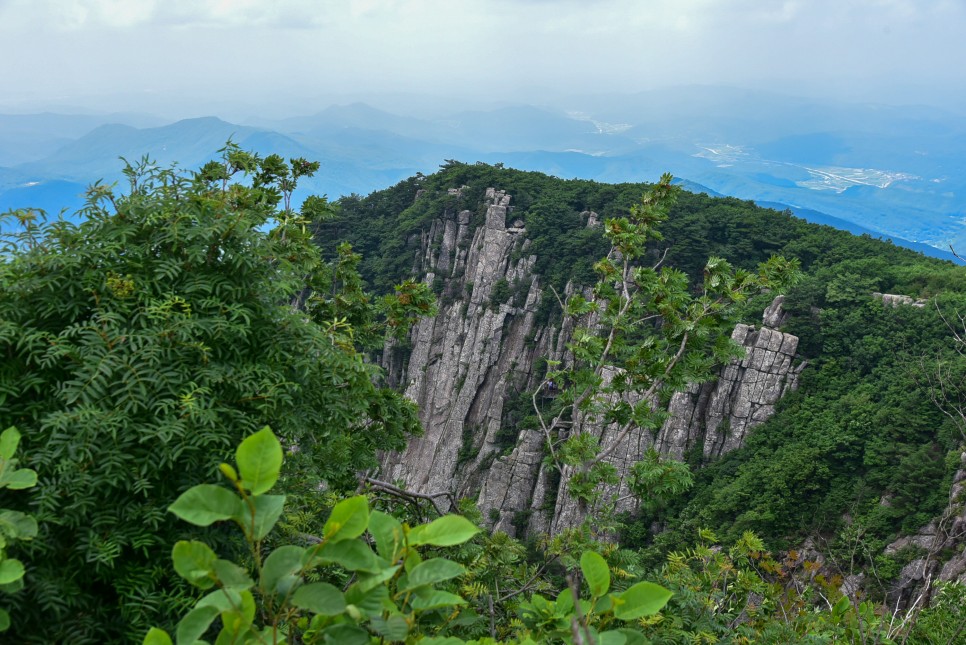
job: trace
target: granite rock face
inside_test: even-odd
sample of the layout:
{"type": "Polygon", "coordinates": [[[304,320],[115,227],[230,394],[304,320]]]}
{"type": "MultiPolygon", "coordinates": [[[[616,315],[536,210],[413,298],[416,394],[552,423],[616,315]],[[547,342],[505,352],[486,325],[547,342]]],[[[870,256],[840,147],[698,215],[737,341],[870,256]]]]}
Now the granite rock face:
{"type": "Polygon", "coordinates": [[[769,322],[782,321],[786,316],[780,307],[784,296],[779,296],[765,312],[761,328],[738,324],[731,338],[744,349],[744,357],[733,361],[720,370],[717,380],[701,385],[694,385],[672,397],[669,407],[670,417],[659,433],[656,442],[659,453],[681,460],[685,452],[700,444],[705,458],[716,458],[741,446],[749,430],[772,416],[777,402],[788,391],[797,387],[799,375],[806,364],[793,365],[798,340],[796,336],[778,331],[767,326],[769,322]]]}
{"type": "MultiPolygon", "coordinates": [[[[617,499],[616,511],[620,512],[635,510],[637,501],[630,495],[629,477],[631,468],[652,447],[663,456],[681,460],[688,451],[699,448],[706,459],[714,459],[741,446],[750,429],[774,415],[775,405],[784,393],[797,387],[798,377],[806,363],[792,366],[799,338],[768,328],[737,325],[731,338],[744,349],[744,357],[733,361],[721,369],[716,380],[700,385],[694,385],[672,397],[668,408],[670,416],[655,437],[641,430],[633,431],[620,441],[617,425],[604,426],[587,423],[583,427],[598,436],[602,450],[613,450],[607,459],[617,470],[619,482],[605,491],[605,499],[617,499]]],[[[551,534],[579,524],[585,513],[561,485],[549,527],[551,534]]],[[[565,484],[571,474],[566,468],[560,478],[565,484]]],[[[779,303],[769,309],[781,309],[779,303]]]]}
{"type": "Polygon", "coordinates": [[[762,319],[762,324],[767,327],[778,329],[784,325],[788,318],[788,314],[783,307],[785,300],[785,295],[778,295],[764,312],[762,319]]]}
{"type": "Polygon", "coordinates": [[[884,306],[890,307],[909,306],[918,308],[922,308],[926,305],[927,301],[922,299],[915,299],[910,296],[893,294],[886,294],[878,292],[873,292],[872,297],[882,301],[884,306]]]}
{"type": "Polygon", "coordinates": [[[775,405],[786,391],[797,387],[798,375],[805,363],[792,367],[799,338],[765,327],[759,329],[739,324],[731,337],[746,349],[745,358],[725,366],[708,400],[708,406],[704,414],[705,433],[703,450],[705,457],[718,457],[741,446],[749,429],[764,422],[773,415],[775,405]]]}
{"type": "Polygon", "coordinates": [[[423,255],[416,264],[430,284],[438,275],[444,279],[445,288],[436,317],[421,320],[409,335],[412,348],[407,365],[390,360],[385,363],[392,381],[401,384],[407,396],[418,404],[425,434],[412,440],[404,452],[384,455],[383,475],[418,491],[454,490],[462,494],[472,494],[485,465],[499,449],[496,436],[502,426],[504,404],[509,392],[533,387],[532,366],[538,357],[559,355],[556,328],[535,329],[534,318],[542,296],[539,280],[532,272],[536,257],[527,253],[526,229],[505,226],[510,196],[492,189],[486,192],[487,208],[484,224],[471,231],[471,211],[443,213],[423,239],[423,255]],[[502,281],[514,292],[508,302],[494,302],[494,287],[502,281]]]}
{"type": "MultiPolygon", "coordinates": [[[[470,210],[442,212],[423,236],[420,255],[414,258],[414,269],[426,282],[444,285],[437,316],[421,320],[410,334],[411,351],[406,362],[388,346],[383,360],[390,377],[419,407],[425,434],[412,440],[405,451],[382,455],[382,476],[423,494],[448,490],[474,498],[495,529],[517,535],[559,531],[578,522],[584,513],[563,487],[571,473],[557,473],[544,465],[546,438],[542,430],[523,430],[515,437],[504,430],[514,425],[507,403],[521,392],[537,390],[543,375],[541,358],[569,362],[566,346],[572,331],[569,325],[538,325],[536,321],[543,292],[523,222],[512,216],[511,197],[502,191],[487,189],[485,221],[474,229],[470,210]]],[[[739,325],[732,336],[745,350],[744,357],[723,368],[716,380],[675,395],[670,402],[671,416],[656,436],[636,429],[615,446],[609,458],[620,476],[612,492],[625,499],[619,503],[619,510],[632,510],[634,502],[627,495],[629,469],[650,447],[676,459],[697,448],[710,460],[740,446],[749,430],[769,417],[782,394],[796,385],[801,365],[793,365],[798,338],[768,327],[784,320],[779,297],[768,310],[761,328],[739,325]]],[[[584,422],[584,429],[597,435],[604,449],[617,442],[617,428],[584,422]]],[[[597,226],[597,214],[587,212],[587,226],[597,226]]],[[[561,437],[571,430],[566,427],[552,429],[561,437]]],[[[576,288],[569,284],[564,298],[576,288]]]]}
{"type": "MultiPolygon", "coordinates": [[[[888,601],[891,607],[908,608],[922,595],[928,596],[931,592],[931,583],[937,581],[957,582],[966,585],[966,451],[960,455],[960,467],[954,475],[947,507],[939,517],[920,529],[915,535],[901,537],[887,546],[883,552],[887,555],[897,555],[905,551],[913,553],[916,557],[904,566],[889,593],[888,601]]],[[[927,596],[924,604],[929,604],[927,596]]]]}

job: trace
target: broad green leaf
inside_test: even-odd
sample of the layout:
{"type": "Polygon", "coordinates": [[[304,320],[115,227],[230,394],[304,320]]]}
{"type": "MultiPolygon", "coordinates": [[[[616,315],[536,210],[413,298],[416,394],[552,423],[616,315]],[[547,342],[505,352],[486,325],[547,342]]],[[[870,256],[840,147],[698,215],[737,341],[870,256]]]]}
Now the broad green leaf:
{"type": "Polygon", "coordinates": [[[301,585],[292,596],[291,604],[299,608],[304,609],[313,613],[328,616],[334,616],[342,613],[346,607],[345,599],[343,593],[333,585],[322,582],[301,585]]]}
{"type": "Polygon", "coordinates": [[[153,627],[148,631],[141,645],[173,645],[170,637],[165,631],[155,627],[153,627]]]}
{"type": "Polygon", "coordinates": [[[850,600],[848,596],[843,596],[834,606],[832,612],[833,616],[838,617],[844,615],[850,606],[850,600]]]}
{"type": "MultiPolygon", "coordinates": [[[[8,612],[4,609],[0,608],[0,632],[8,630],[11,624],[10,616],[8,612]]],[[[170,640],[168,642],[170,645],[170,640]]]]}
{"type": "Polygon", "coordinates": [[[406,556],[404,562],[405,571],[409,572],[417,566],[423,561],[422,557],[416,549],[407,549],[406,556]]]}
{"type": "Polygon", "coordinates": [[[464,567],[453,561],[443,558],[434,558],[425,561],[416,566],[407,574],[405,586],[401,587],[400,591],[406,591],[435,584],[462,575],[465,571],[464,567]]]}
{"type": "Polygon", "coordinates": [[[639,631],[635,629],[623,628],[614,631],[616,631],[624,635],[625,639],[625,645],[649,645],[650,641],[639,631]]]}
{"type": "Polygon", "coordinates": [[[218,608],[211,606],[203,606],[194,608],[187,614],[182,619],[178,624],[176,632],[176,638],[178,645],[193,645],[201,638],[211,625],[219,613],[218,608]]]}
{"type": "MultiPolygon", "coordinates": [[[[448,636],[450,637],[434,637],[424,638],[419,641],[420,645],[465,645],[466,642],[456,637],[448,636]]],[[[527,645],[533,642],[528,639],[524,641],[520,641],[521,645],[527,645]]]]}
{"type": "Polygon", "coordinates": [[[253,540],[260,540],[267,536],[274,527],[283,512],[286,495],[259,495],[251,499],[255,510],[253,519],[251,510],[246,504],[242,504],[242,515],[234,519],[241,524],[246,535],[251,535],[253,540]]]}
{"type": "Polygon", "coordinates": [[[228,643],[235,644],[248,642],[242,636],[250,633],[255,613],[255,604],[251,592],[246,590],[240,591],[233,589],[220,589],[207,595],[197,603],[196,607],[210,606],[218,609],[222,627],[216,643],[228,643]]]}
{"type": "Polygon", "coordinates": [[[596,644],[600,644],[600,638],[599,633],[595,626],[589,624],[589,626],[581,628],[581,632],[588,634],[587,642],[596,644]]]}
{"type": "Polygon", "coordinates": [[[559,594],[555,602],[556,609],[558,612],[566,614],[574,610],[574,604],[572,590],[568,587],[559,594]]]}
{"type": "Polygon", "coordinates": [[[388,590],[386,586],[381,585],[364,592],[360,590],[355,583],[346,590],[345,597],[347,605],[353,605],[366,615],[370,617],[380,615],[387,604],[391,603],[388,590]]]}
{"type": "Polygon", "coordinates": [[[24,588],[25,585],[23,577],[10,583],[4,584],[0,584],[0,592],[8,594],[16,593],[24,588]]]}
{"type": "Polygon", "coordinates": [[[458,612],[458,613],[454,619],[448,621],[450,625],[456,627],[467,627],[480,624],[486,619],[482,616],[472,607],[466,607],[458,612]]]}
{"type": "Polygon", "coordinates": [[[23,564],[18,559],[6,559],[0,562],[0,584],[9,584],[22,578],[25,572],[23,564]]]}
{"type": "Polygon", "coordinates": [[[662,586],[648,582],[641,582],[634,585],[622,593],[614,595],[614,615],[621,620],[633,620],[658,613],[667,603],[673,593],[662,586]]]}
{"type": "Polygon", "coordinates": [[[207,484],[197,485],[186,491],[167,509],[183,520],[198,526],[208,526],[215,522],[240,517],[243,511],[244,503],[241,498],[233,492],[220,486],[207,484]]]}
{"type": "Polygon", "coordinates": [[[403,543],[403,531],[401,523],[395,518],[381,511],[372,511],[369,516],[368,529],[376,544],[376,548],[379,555],[391,561],[395,559],[403,543]]]}
{"type": "Polygon", "coordinates": [[[393,577],[400,569],[402,565],[396,565],[382,570],[376,573],[372,573],[358,572],[356,583],[362,591],[366,591],[376,586],[385,582],[393,577]]]}
{"type": "Polygon", "coordinates": [[[210,593],[196,603],[196,607],[202,607],[209,606],[217,608],[219,613],[236,611],[240,611],[242,607],[242,600],[241,593],[232,589],[219,589],[210,593]]]}
{"type": "Polygon", "coordinates": [[[259,585],[266,595],[277,594],[282,595],[286,594],[296,580],[297,575],[302,569],[302,558],[305,552],[304,548],[292,545],[286,545],[278,548],[267,557],[263,565],[259,585]]]}
{"type": "Polygon", "coordinates": [[[283,459],[283,452],[280,442],[267,426],[248,437],[239,445],[236,451],[236,460],[240,473],[242,485],[254,495],[260,495],[271,489],[277,481],[280,473],[283,459]]]}
{"type": "Polygon", "coordinates": [[[0,458],[8,461],[13,458],[21,438],[21,433],[14,427],[9,427],[0,434],[0,458]]]}
{"type": "Polygon", "coordinates": [[[416,545],[451,546],[464,543],[480,532],[480,529],[464,517],[455,515],[447,515],[433,521],[428,524],[416,526],[410,530],[408,537],[409,544],[416,545]]]}
{"type": "Polygon", "coordinates": [[[220,617],[222,621],[222,628],[214,645],[255,645],[259,643],[265,643],[270,642],[261,637],[238,613],[223,613],[220,617]]]}
{"type": "Polygon", "coordinates": [[[223,587],[240,591],[249,589],[254,586],[254,582],[245,569],[233,562],[222,559],[217,559],[213,566],[214,572],[218,582],[223,587]]]}
{"type": "Polygon", "coordinates": [[[614,606],[614,600],[613,595],[607,594],[597,599],[593,606],[594,613],[599,614],[603,614],[612,610],[614,606]]]}
{"type": "Polygon", "coordinates": [[[580,564],[581,571],[593,597],[598,598],[604,595],[608,592],[610,585],[610,573],[608,565],[601,555],[592,551],[586,551],[581,555],[580,564]]]}
{"type": "Polygon", "coordinates": [[[20,540],[28,540],[36,537],[38,530],[38,525],[35,519],[31,516],[18,511],[2,510],[0,513],[0,535],[3,535],[20,540]]]}
{"type": "Polygon", "coordinates": [[[323,528],[323,534],[326,540],[332,542],[357,538],[367,529],[369,518],[368,501],[366,497],[359,495],[340,501],[333,509],[323,528]]]}
{"type": "Polygon", "coordinates": [[[13,490],[20,490],[30,488],[36,485],[37,481],[37,474],[34,470],[27,468],[23,468],[10,472],[3,472],[0,476],[0,487],[7,487],[13,490]]]}
{"type": "Polygon", "coordinates": [[[369,645],[370,642],[369,633],[365,630],[357,626],[348,624],[337,624],[326,628],[321,633],[325,639],[324,643],[331,643],[341,645],[369,645]]]}
{"type": "Polygon", "coordinates": [[[175,571],[191,584],[202,589],[208,589],[215,585],[215,578],[214,565],[218,558],[212,549],[204,542],[194,541],[178,541],[172,549],[172,558],[175,571]]]}
{"type": "Polygon", "coordinates": [[[375,631],[385,638],[393,642],[400,641],[405,641],[409,632],[409,626],[404,616],[395,614],[384,620],[381,616],[374,617],[371,621],[370,625],[375,631]]]}
{"type": "Polygon", "coordinates": [[[241,615],[250,625],[254,620],[256,612],[256,604],[252,593],[247,590],[241,591],[242,603],[241,615]]]}
{"type": "MultiPolygon", "coordinates": [[[[254,598],[251,592],[247,590],[232,593],[231,601],[235,605],[225,608],[222,602],[214,599],[208,603],[221,609],[220,616],[223,628],[216,643],[229,643],[233,645],[251,642],[243,637],[253,633],[253,622],[255,617],[256,609],[254,598]]],[[[214,596],[217,591],[209,595],[214,596]]]]}
{"type": "Polygon", "coordinates": [[[414,611],[426,611],[441,608],[466,604],[466,600],[459,596],[451,593],[432,589],[421,589],[411,598],[410,604],[414,611]]]}
{"type": "Polygon", "coordinates": [[[378,573],[386,569],[389,563],[375,555],[367,544],[357,540],[350,540],[331,543],[327,543],[318,551],[317,556],[312,558],[312,564],[336,564],[350,571],[362,571],[372,573],[378,573]]]}
{"type": "Polygon", "coordinates": [[[608,630],[598,634],[598,638],[596,642],[600,645],[626,645],[627,641],[626,635],[617,630],[608,630]]]}

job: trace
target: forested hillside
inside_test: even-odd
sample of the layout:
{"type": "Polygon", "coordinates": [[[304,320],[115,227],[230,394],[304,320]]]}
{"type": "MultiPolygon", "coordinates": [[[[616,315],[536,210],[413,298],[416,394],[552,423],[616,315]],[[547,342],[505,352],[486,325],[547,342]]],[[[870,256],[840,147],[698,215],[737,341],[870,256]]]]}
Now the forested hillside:
{"type": "MultiPolygon", "coordinates": [[[[738,540],[746,530],[756,532],[771,549],[799,549],[815,544],[841,576],[864,573],[867,593],[880,598],[911,582],[900,572],[926,551],[915,547],[886,548],[900,536],[912,534],[946,511],[964,440],[963,426],[954,409],[937,405],[934,390],[940,373],[951,404],[960,394],[961,348],[952,335],[962,329],[957,313],[966,307],[964,269],[865,236],[859,237],[737,200],[683,192],[661,228],[665,239],[651,243],[649,255],[687,273],[698,290],[708,256],[719,256],[747,270],[777,253],[800,260],[804,277],[785,294],[783,331],[799,337],[797,362],[805,363],[798,390],[781,400],[777,414],[751,434],[744,446],[720,460],[709,459],[699,450],[685,456],[695,475],[694,487],[663,506],[625,515],[621,543],[643,549],[650,563],[659,563],[674,546],[692,542],[699,528],[711,529],[727,542],[738,540]],[[901,302],[875,296],[882,293],[909,296],[901,302]]],[[[376,291],[414,272],[427,248],[430,225],[448,212],[472,210],[475,225],[483,224],[483,191],[494,186],[511,196],[506,225],[524,227],[544,291],[538,318],[559,320],[562,312],[550,290],[562,292],[567,282],[593,284],[593,263],[606,253],[606,244],[588,219],[602,220],[624,214],[647,187],[642,184],[611,185],[453,162],[431,177],[417,177],[365,198],[343,198],[341,216],[321,226],[319,240],[349,239],[365,258],[359,268],[376,291]]],[[[528,395],[503,415],[504,435],[516,436],[527,423],[528,395]]],[[[754,325],[773,296],[765,294],[741,304],[737,312],[743,321],[754,325]]],[[[444,300],[452,296],[437,273],[433,286],[444,300]]],[[[521,286],[508,284],[514,294],[521,286]]]]}
{"type": "Polygon", "coordinates": [[[297,184],[319,168],[304,159],[261,158],[230,145],[197,172],[135,165],[124,192],[92,186],[79,225],[20,210],[0,263],[0,427],[17,426],[0,441],[0,591],[5,592],[0,627],[13,642],[170,642],[333,643],[958,642],[964,632],[963,513],[954,478],[964,474],[962,310],[966,310],[965,269],[865,237],[856,237],[744,202],[678,191],[671,183],[610,185],[457,162],[365,197],[291,202],[297,184]],[[781,291],[784,313],[769,332],[787,351],[796,376],[772,414],[725,455],[690,448],[677,458],[653,449],[670,401],[693,381],[713,379],[746,350],[728,338],[736,322],[764,329],[760,315],[781,291]],[[429,447],[452,461],[430,474],[453,487],[425,490],[386,475],[406,451],[444,435],[429,422],[444,413],[457,442],[429,447]],[[485,341],[467,350],[485,369],[475,374],[457,360],[433,411],[403,398],[438,375],[447,358],[424,350],[459,335],[485,341]],[[541,493],[511,513],[486,501],[498,470],[523,462],[540,478],[541,493]],[[604,428],[614,426],[639,462],[614,466],[604,428]],[[573,514],[567,523],[546,521],[563,507],[573,514]]]}

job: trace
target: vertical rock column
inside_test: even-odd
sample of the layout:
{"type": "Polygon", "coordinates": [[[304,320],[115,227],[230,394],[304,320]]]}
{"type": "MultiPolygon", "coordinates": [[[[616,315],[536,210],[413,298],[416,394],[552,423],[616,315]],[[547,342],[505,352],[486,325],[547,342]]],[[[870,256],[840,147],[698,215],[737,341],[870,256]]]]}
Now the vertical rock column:
{"type": "Polygon", "coordinates": [[[472,212],[460,212],[458,223],[436,221],[425,240],[422,267],[428,281],[442,276],[450,302],[441,305],[435,318],[421,320],[411,333],[412,349],[406,374],[397,377],[405,388],[405,395],[417,403],[425,434],[411,440],[405,451],[383,455],[383,477],[401,481],[405,487],[421,493],[452,490],[469,495],[496,448],[495,436],[500,429],[505,399],[512,383],[529,380],[536,350],[541,348],[526,341],[534,336],[533,323],[541,295],[539,283],[531,273],[537,258],[525,253],[529,245],[524,227],[505,227],[510,196],[491,188],[486,191],[487,208],[484,225],[470,231],[472,212]],[[522,305],[492,302],[494,286],[502,280],[528,292],[522,305]]]}

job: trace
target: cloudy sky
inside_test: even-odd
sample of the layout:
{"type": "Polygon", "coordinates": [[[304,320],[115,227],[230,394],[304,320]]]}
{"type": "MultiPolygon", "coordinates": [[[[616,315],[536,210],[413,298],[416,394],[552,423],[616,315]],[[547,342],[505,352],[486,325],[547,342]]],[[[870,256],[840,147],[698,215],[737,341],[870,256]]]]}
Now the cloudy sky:
{"type": "Polygon", "coordinates": [[[674,84],[722,84],[828,98],[895,103],[922,103],[962,109],[966,92],[966,0],[0,0],[0,111],[67,107],[148,111],[185,116],[233,105],[235,112],[309,114],[327,102],[361,98],[403,101],[401,93],[518,102],[603,91],[634,92],[674,84]]]}

